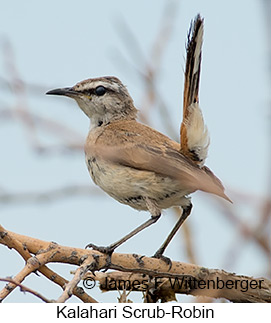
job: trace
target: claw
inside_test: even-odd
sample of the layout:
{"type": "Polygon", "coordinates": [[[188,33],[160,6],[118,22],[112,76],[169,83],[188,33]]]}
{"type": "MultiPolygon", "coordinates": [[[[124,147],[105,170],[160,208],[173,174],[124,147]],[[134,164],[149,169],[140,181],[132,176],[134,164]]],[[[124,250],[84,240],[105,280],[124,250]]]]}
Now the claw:
{"type": "Polygon", "coordinates": [[[136,260],[139,265],[140,266],[144,266],[144,261],[142,260],[145,256],[144,255],[142,256],[136,255],[138,254],[133,254],[133,256],[136,260]]]}
{"type": "Polygon", "coordinates": [[[105,266],[104,267],[103,272],[106,272],[109,268],[112,263],[111,261],[111,257],[114,251],[114,248],[109,247],[111,246],[105,247],[101,246],[97,246],[91,243],[88,243],[85,248],[92,248],[92,249],[100,252],[106,255],[107,255],[106,262],[105,266]]]}
{"type": "Polygon", "coordinates": [[[170,258],[165,256],[158,252],[157,252],[151,257],[153,258],[160,259],[166,263],[169,267],[169,271],[170,270],[172,266],[172,262],[170,258]]]}
{"type": "Polygon", "coordinates": [[[108,254],[112,254],[114,251],[115,250],[109,247],[99,246],[97,246],[91,243],[90,243],[84,248],[92,248],[92,249],[108,255],[108,254]]]}

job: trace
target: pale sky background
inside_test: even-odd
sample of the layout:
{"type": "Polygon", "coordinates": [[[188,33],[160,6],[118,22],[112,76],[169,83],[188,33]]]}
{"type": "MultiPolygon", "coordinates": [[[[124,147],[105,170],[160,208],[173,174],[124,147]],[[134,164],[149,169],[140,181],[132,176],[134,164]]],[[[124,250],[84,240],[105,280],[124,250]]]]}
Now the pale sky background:
{"type": "MultiPolygon", "coordinates": [[[[178,3],[174,18],[174,29],[162,59],[157,88],[169,108],[172,119],[172,129],[178,134],[181,118],[184,61],[186,36],[191,21],[199,12],[205,19],[205,27],[200,95],[200,104],[211,135],[211,143],[207,164],[223,182],[238,214],[250,225],[257,222],[257,208],[261,207],[260,198],[270,193],[270,87],[267,38],[263,2],[259,0],[219,1],[186,0],[171,2],[178,3]],[[245,193],[255,197],[255,203],[234,201],[235,192],[245,193]]],[[[41,90],[37,90],[35,95],[28,94],[27,103],[30,110],[40,115],[60,121],[76,130],[84,138],[88,133],[89,121],[71,100],[44,96],[44,91],[59,87],[70,86],[86,78],[107,75],[118,76],[126,85],[138,108],[142,103],[144,88],[136,70],[144,70],[145,65],[140,59],[132,60],[129,39],[124,40],[125,22],[133,32],[147,60],[150,56],[150,52],[159,30],[165,7],[169,0],[129,1],[122,0],[86,1],[12,1],[1,2],[0,25],[0,78],[8,78],[3,50],[6,39],[11,43],[20,77],[27,83],[41,85],[41,90]],[[132,62],[130,66],[125,64],[126,60],[132,62]]],[[[107,246],[147,219],[149,215],[144,212],[140,213],[113,200],[102,192],[93,196],[70,197],[36,204],[32,203],[0,204],[0,223],[8,230],[68,246],[83,247],[90,242],[107,246]]],[[[84,153],[38,155],[32,150],[27,132],[19,121],[1,118],[0,123],[0,190],[4,192],[43,191],[73,184],[93,186],[84,161],[84,153]]],[[[258,277],[267,275],[268,264],[263,254],[253,242],[244,243],[222,212],[214,198],[203,193],[194,193],[192,200],[194,206],[190,220],[198,264],[210,268],[221,268],[241,274],[258,277]],[[245,245],[232,266],[228,266],[224,259],[233,243],[245,245]]],[[[152,255],[161,244],[176,221],[171,212],[166,211],[157,224],[141,233],[119,248],[118,252],[152,255]]],[[[0,277],[15,275],[23,267],[23,260],[14,252],[0,245],[1,264],[0,277]]],[[[42,293],[48,298],[57,298],[60,294],[60,288],[42,277],[32,275],[25,280],[24,284],[42,293]]],[[[165,253],[174,260],[188,261],[183,246],[182,235],[178,234],[165,253]]],[[[17,104],[15,98],[0,82],[0,110],[17,104]]],[[[118,294],[114,292],[104,294],[96,287],[89,293],[99,301],[115,302],[118,294]]],[[[16,291],[5,302],[40,302],[34,296],[16,291]]],[[[67,279],[71,279],[69,272],[74,266],[53,264],[48,267],[55,269],[67,279]]],[[[56,137],[41,131],[38,135],[41,142],[48,144],[58,144],[56,137]]],[[[152,126],[166,133],[162,123],[157,121],[157,112],[151,110],[152,126]]],[[[130,297],[135,301],[141,301],[141,295],[135,293],[130,297]]],[[[187,301],[186,296],[178,296],[178,300],[187,301]]]]}

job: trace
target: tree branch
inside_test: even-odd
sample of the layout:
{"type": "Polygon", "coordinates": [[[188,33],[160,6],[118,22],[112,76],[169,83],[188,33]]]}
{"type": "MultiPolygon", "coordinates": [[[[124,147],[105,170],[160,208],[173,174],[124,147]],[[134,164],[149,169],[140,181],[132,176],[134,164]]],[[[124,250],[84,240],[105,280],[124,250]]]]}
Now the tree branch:
{"type": "MultiPolygon", "coordinates": [[[[28,250],[22,242],[16,239],[15,235],[10,234],[10,232],[6,231],[0,224],[0,243],[1,243],[7,246],[11,249],[15,249],[26,261],[32,256],[28,250]]],[[[68,281],[55,272],[44,265],[37,270],[47,278],[64,289],[68,281]]],[[[73,290],[73,294],[80,299],[83,303],[96,303],[97,301],[86,293],[81,287],[76,286],[73,290]]],[[[2,298],[0,295],[0,302],[11,293],[16,286],[17,285],[10,282],[0,293],[2,293],[2,298]]],[[[25,236],[20,236],[23,237],[25,236]]],[[[38,249],[38,244],[37,247],[38,249]]]]}
{"type": "Polygon", "coordinates": [[[131,290],[139,292],[146,292],[150,293],[155,297],[163,301],[170,301],[175,300],[174,293],[217,298],[224,298],[232,302],[271,302],[271,281],[264,278],[255,278],[236,274],[217,269],[209,269],[202,267],[185,264],[187,265],[185,273],[181,270],[182,274],[169,276],[161,273],[161,276],[149,277],[145,274],[133,273],[117,271],[106,273],[99,272],[94,275],[88,272],[84,279],[92,278],[100,282],[100,288],[103,292],[115,290],[131,290]]]}
{"type": "MultiPolygon", "coordinates": [[[[114,253],[108,266],[109,269],[117,270],[118,272],[107,274],[101,278],[101,273],[95,273],[98,280],[112,277],[109,275],[119,275],[124,281],[128,277],[133,277],[132,282],[140,278],[146,277],[148,290],[150,286],[155,287],[158,292],[160,299],[167,299],[167,297],[172,297],[172,292],[185,294],[205,296],[219,298],[223,297],[233,302],[271,302],[271,281],[264,278],[259,278],[255,279],[251,277],[238,275],[221,270],[215,269],[210,269],[192,264],[173,261],[171,269],[166,263],[161,260],[146,257],[142,258],[136,255],[114,253]],[[156,286],[148,284],[154,284],[156,281],[156,286]]],[[[1,243],[11,248],[15,247],[8,242],[15,240],[24,247],[25,250],[35,255],[28,259],[26,265],[14,279],[20,283],[28,275],[36,270],[40,270],[46,263],[55,262],[73,264],[79,266],[75,276],[64,288],[64,292],[57,301],[65,301],[74,291],[74,289],[87,270],[94,272],[98,271],[107,267],[107,256],[96,251],[64,246],[17,234],[0,228],[0,243],[1,243]],[[9,240],[5,237],[9,236],[9,240]]],[[[17,248],[18,253],[23,249],[17,248]]],[[[141,286],[138,290],[144,290],[141,286]]]]}

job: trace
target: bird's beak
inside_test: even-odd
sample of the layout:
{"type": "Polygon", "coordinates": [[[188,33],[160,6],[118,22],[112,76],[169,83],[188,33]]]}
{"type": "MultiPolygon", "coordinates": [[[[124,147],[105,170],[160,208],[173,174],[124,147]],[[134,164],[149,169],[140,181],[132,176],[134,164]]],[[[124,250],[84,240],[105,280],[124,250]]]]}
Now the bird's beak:
{"type": "Polygon", "coordinates": [[[77,91],[75,91],[73,87],[69,87],[65,88],[60,88],[51,90],[45,93],[48,95],[59,95],[71,97],[73,98],[79,94],[77,91]]]}

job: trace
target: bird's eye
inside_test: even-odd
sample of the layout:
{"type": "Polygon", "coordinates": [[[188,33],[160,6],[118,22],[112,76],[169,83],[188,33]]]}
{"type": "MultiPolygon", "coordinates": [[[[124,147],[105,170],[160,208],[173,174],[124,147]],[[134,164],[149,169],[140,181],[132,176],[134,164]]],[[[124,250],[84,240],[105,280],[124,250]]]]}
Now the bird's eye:
{"type": "Polygon", "coordinates": [[[106,92],[106,88],[102,86],[98,86],[95,90],[95,94],[99,96],[103,96],[106,92]]]}

